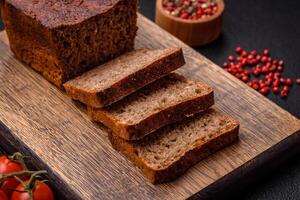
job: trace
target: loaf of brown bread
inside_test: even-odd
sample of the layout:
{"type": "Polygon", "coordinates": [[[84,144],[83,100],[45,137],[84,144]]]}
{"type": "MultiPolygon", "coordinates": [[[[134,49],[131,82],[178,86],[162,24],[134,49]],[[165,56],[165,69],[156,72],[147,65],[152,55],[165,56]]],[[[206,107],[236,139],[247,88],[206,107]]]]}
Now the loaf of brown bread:
{"type": "Polygon", "coordinates": [[[168,48],[164,49],[158,49],[154,50],[144,49],[132,51],[124,54],[100,66],[85,73],[80,76],[65,83],[64,86],[67,93],[70,97],[92,107],[99,108],[109,105],[121,99],[148,84],[166,75],[185,64],[185,63],[181,48],[168,48]]]}
{"type": "Polygon", "coordinates": [[[175,73],[173,73],[158,80],[110,106],[103,108],[96,108],[88,107],[88,113],[94,121],[100,122],[102,123],[114,131],[118,136],[128,140],[135,140],[140,139],[146,135],[166,125],[183,119],[194,114],[208,109],[214,103],[213,90],[207,85],[199,81],[189,80],[175,73]]]}
{"type": "Polygon", "coordinates": [[[11,49],[19,60],[33,68],[44,75],[48,80],[59,86],[66,81],[92,68],[125,52],[133,49],[137,28],[136,24],[137,20],[137,0],[86,0],[82,1],[74,0],[70,1],[60,0],[6,0],[2,9],[2,15],[9,40],[11,49]]]}
{"type": "Polygon", "coordinates": [[[214,110],[212,108],[204,114],[200,114],[176,124],[170,125],[159,130],[147,136],[139,141],[127,141],[119,137],[112,133],[109,134],[109,138],[114,148],[122,153],[136,165],[141,169],[149,181],[154,184],[170,181],[176,178],[185,172],[190,167],[211,154],[229,145],[238,139],[238,135],[239,123],[230,117],[225,116],[214,110]]]}

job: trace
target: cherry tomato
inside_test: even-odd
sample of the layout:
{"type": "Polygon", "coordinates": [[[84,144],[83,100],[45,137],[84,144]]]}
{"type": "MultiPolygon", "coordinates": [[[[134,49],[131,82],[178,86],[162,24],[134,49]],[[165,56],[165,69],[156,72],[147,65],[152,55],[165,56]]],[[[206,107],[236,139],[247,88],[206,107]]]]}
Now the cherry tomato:
{"type": "Polygon", "coordinates": [[[3,190],[0,190],[0,199],[3,200],[8,200],[8,198],[6,194],[3,190]]]}
{"type": "MultiPolygon", "coordinates": [[[[5,174],[17,172],[24,170],[23,166],[19,163],[12,161],[6,156],[1,156],[0,159],[0,174],[5,174]]],[[[21,183],[14,178],[7,178],[2,180],[0,180],[4,182],[3,183],[1,186],[1,188],[5,193],[9,198],[13,190],[14,189],[21,183]]]]}
{"type": "MultiPolygon", "coordinates": [[[[34,185],[32,195],[33,193],[33,200],[54,200],[54,195],[50,187],[45,183],[40,181],[36,181],[34,185]]],[[[14,191],[12,194],[11,200],[30,200],[30,196],[28,192],[17,192],[20,191],[24,191],[24,188],[22,184],[19,184],[16,189],[19,191],[14,191]]],[[[28,181],[26,181],[24,182],[28,184],[28,181]]]]}

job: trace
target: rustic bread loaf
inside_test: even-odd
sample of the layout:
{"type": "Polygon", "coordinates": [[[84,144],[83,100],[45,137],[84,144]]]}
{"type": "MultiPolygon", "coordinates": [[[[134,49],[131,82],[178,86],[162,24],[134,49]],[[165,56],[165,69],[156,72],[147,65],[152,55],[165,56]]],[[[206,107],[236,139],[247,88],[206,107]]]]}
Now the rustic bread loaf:
{"type": "Polygon", "coordinates": [[[239,123],[233,119],[227,116],[221,114],[212,109],[204,114],[200,114],[176,124],[170,125],[159,130],[147,136],[139,141],[127,141],[110,132],[109,134],[109,138],[114,148],[121,152],[140,168],[151,183],[155,184],[170,181],[176,178],[185,172],[190,167],[209,155],[237,140],[238,136],[239,123]]]}
{"type": "Polygon", "coordinates": [[[68,95],[72,98],[90,106],[100,108],[111,104],[121,99],[148,84],[166,75],[185,64],[181,48],[167,48],[165,49],[159,49],[153,50],[145,49],[137,50],[127,53],[83,74],[80,76],[65,83],[64,86],[68,95]]]}
{"type": "Polygon", "coordinates": [[[6,0],[2,9],[2,14],[9,40],[11,49],[19,60],[32,67],[36,70],[41,73],[50,81],[59,86],[66,81],[92,68],[125,52],[133,49],[134,45],[134,40],[137,29],[136,23],[137,17],[137,0],[89,0],[79,1],[75,0],[71,1],[59,0],[28,0],[24,1],[18,0],[6,0]]]}
{"type": "Polygon", "coordinates": [[[170,75],[158,80],[110,106],[103,108],[96,108],[88,107],[88,113],[93,120],[102,123],[114,131],[118,136],[128,140],[135,140],[139,139],[161,127],[174,122],[181,120],[186,117],[208,109],[214,103],[213,90],[207,85],[198,81],[188,80],[178,74],[172,73],[170,75]]]}

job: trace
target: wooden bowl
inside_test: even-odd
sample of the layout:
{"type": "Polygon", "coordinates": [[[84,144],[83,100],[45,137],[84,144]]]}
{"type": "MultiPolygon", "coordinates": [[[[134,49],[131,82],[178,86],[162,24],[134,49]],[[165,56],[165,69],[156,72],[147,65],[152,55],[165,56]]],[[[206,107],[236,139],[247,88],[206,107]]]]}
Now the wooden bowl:
{"type": "Polygon", "coordinates": [[[196,20],[182,19],[171,15],[166,12],[163,8],[162,4],[162,0],[156,0],[156,12],[155,21],[158,25],[178,38],[189,45],[194,46],[198,46],[207,44],[217,39],[221,33],[223,17],[224,9],[225,8],[224,1],[222,0],[217,1],[218,6],[218,10],[214,15],[210,16],[200,19],[196,20]]]}

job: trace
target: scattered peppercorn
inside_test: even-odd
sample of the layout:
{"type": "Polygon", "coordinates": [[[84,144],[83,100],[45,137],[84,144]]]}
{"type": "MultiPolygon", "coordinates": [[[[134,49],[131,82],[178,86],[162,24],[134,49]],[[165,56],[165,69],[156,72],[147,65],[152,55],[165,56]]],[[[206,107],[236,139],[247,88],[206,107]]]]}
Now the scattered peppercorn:
{"type": "Polygon", "coordinates": [[[183,19],[194,20],[196,20],[214,15],[217,11],[218,9],[218,5],[215,0],[162,0],[162,5],[165,11],[173,16],[183,19]]]}
{"type": "MultiPolygon", "coordinates": [[[[260,92],[261,94],[266,95],[272,90],[274,94],[279,94],[283,98],[287,97],[291,87],[294,82],[292,78],[286,78],[282,77],[282,73],[284,69],[284,63],[282,60],[278,60],[271,58],[269,49],[264,49],[260,55],[256,50],[248,52],[239,46],[235,48],[236,57],[233,55],[228,56],[228,62],[223,62],[223,67],[225,70],[244,82],[250,87],[260,92]],[[253,76],[258,78],[253,78],[253,76]]],[[[300,77],[295,82],[300,85],[300,77]]]]}

